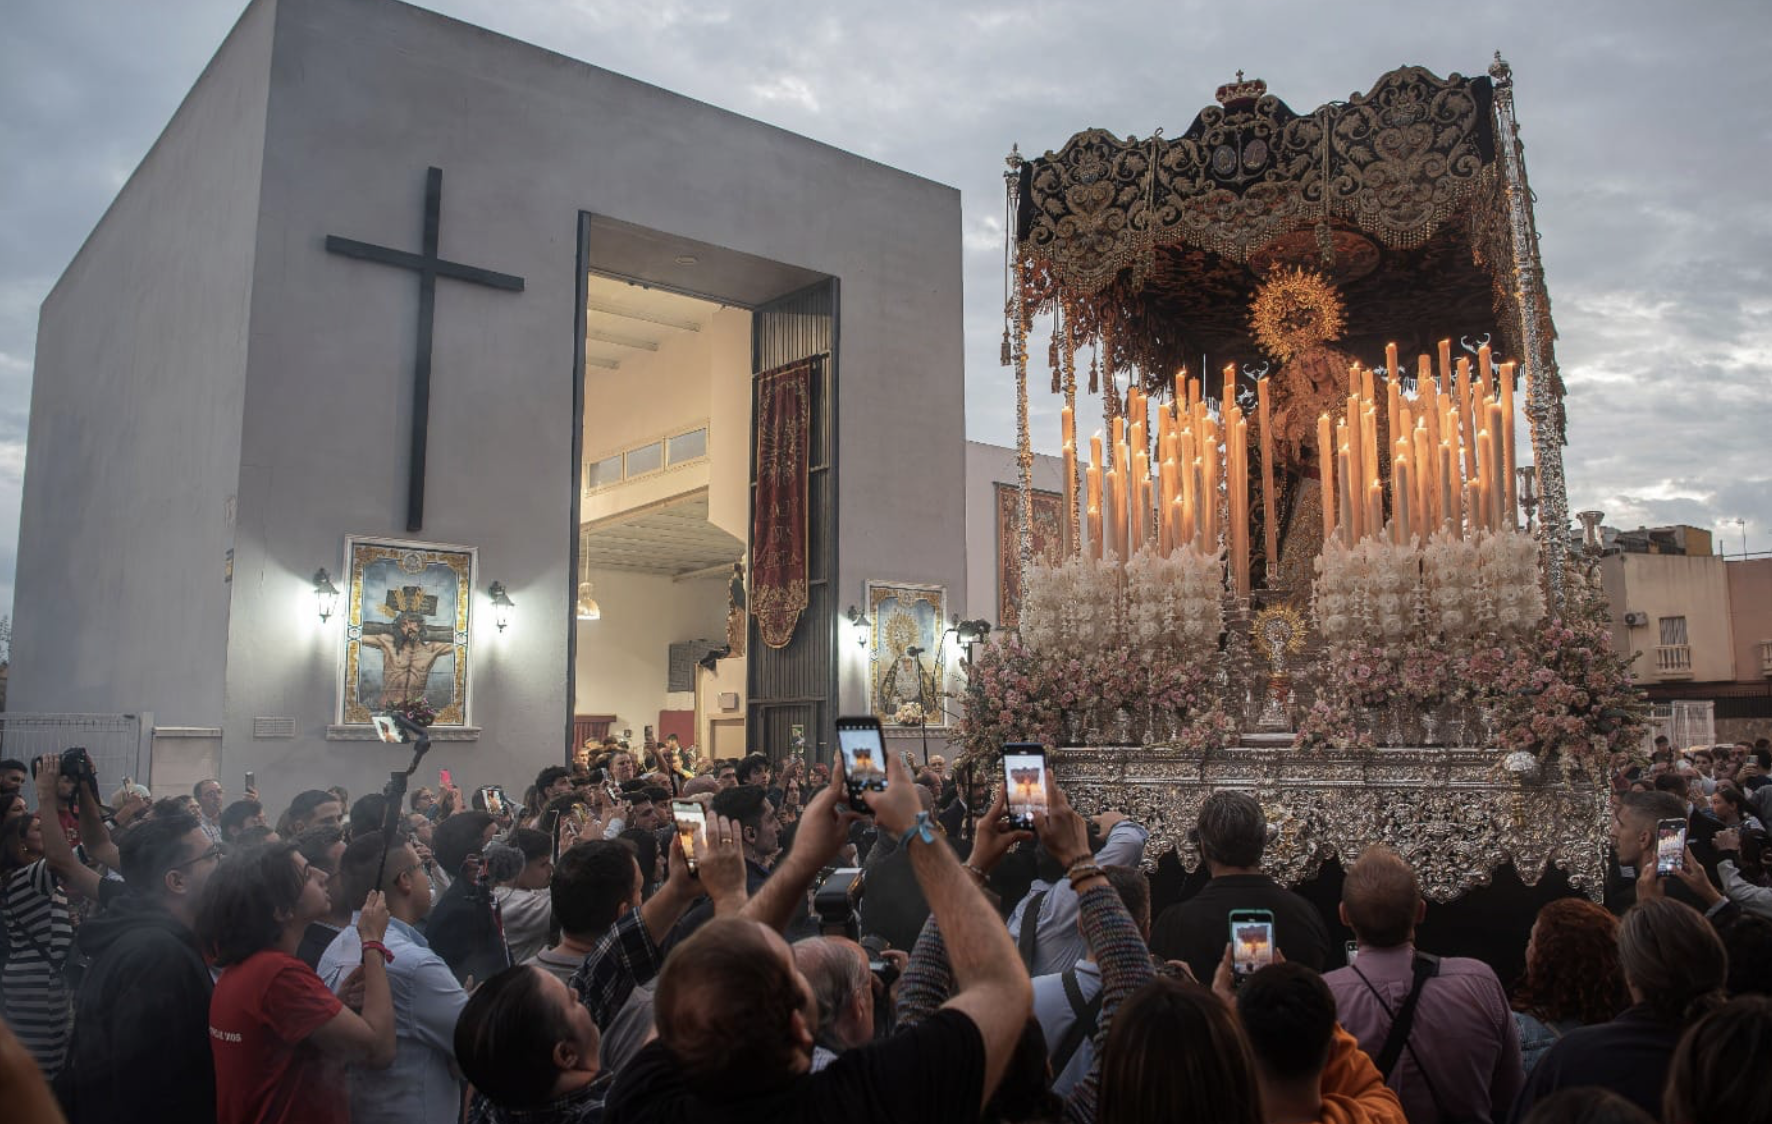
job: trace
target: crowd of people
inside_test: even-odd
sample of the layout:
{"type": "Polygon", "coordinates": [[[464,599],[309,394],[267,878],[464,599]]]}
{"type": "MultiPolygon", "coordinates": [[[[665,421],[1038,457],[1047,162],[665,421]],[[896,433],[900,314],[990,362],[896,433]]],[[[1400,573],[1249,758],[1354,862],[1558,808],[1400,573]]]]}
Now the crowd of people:
{"type": "Polygon", "coordinates": [[[1772,1046],[1772,890],[1764,860],[1772,755],[1764,743],[1620,762],[1613,793],[1612,872],[1605,906],[1576,896],[1549,901],[1524,935],[1524,973],[1505,982],[1488,963],[1416,946],[1427,907],[1409,861],[1381,845],[1349,858],[1334,919],[1262,871],[1271,829],[1257,800],[1222,790],[1203,802],[1192,835],[1209,878],[1199,891],[1157,910],[1145,871],[1147,828],[1115,810],[1085,819],[1055,782],[1031,832],[1012,827],[990,769],[890,759],[886,788],[850,800],[839,769],[758,755],[706,763],[681,746],[598,746],[571,765],[544,768],[519,802],[490,784],[465,797],[453,783],[357,798],[338,788],[300,791],[271,823],[256,790],[231,802],[218,780],[164,800],[128,783],[105,799],[83,753],[0,763],[1,1097],[5,1120],[553,1124],[811,1120],[1411,1124],[1772,1121],[1772,1084],[1758,1064],[1772,1046]],[[1244,967],[1233,953],[1231,920],[1264,916],[1271,955],[1244,967]],[[1657,871],[1664,826],[1687,825],[1678,869],[1657,871]]]}

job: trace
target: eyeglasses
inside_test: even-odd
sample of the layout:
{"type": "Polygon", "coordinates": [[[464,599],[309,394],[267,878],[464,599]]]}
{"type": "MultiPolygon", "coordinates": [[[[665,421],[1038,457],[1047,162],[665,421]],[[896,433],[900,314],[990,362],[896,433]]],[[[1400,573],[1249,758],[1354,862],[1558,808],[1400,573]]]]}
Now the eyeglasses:
{"type": "Polygon", "coordinates": [[[212,859],[220,861],[225,853],[219,845],[212,845],[209,849],[197,856],[185,862],[177,864],[168,869],[178,870],[212,859]]]}

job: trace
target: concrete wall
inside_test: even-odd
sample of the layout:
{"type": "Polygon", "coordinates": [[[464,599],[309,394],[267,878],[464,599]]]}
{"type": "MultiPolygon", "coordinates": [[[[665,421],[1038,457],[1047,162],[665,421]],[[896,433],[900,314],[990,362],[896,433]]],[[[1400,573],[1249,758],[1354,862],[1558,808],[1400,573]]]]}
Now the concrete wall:
{"type": "Polygon", "coordinates": [[[1741,681],[1764,682],[1767,678],[1761,655],[1761,643],[1772,642],[1772,559],[1731,560],[1727,565],[1727,587],[1733,637],[1735,678],[1741,681]]]}
{"type": "Polygon", "coordinates": [[[1735,664],[1725,563],[1721,557],[1620,553],[1602,559],[1602,576],[1612,609],[1616,642],[1624,634],[1618,650],[1639,652],[1632,670],[1638,681],[1657,682],[1654,650],[1660,643],[1659,622],[1662,617],[1685,616],[1692,661],[1691,681],[1702,683],[1735,679],[1735,664]],[[1627,611],[1647,614],[1647,627],[1624,630],[1623,619],[1627,611]]]}
{"type": "Polygon", "coordinates": [[[637,731],[658,721],[658,711],[690,699],[683,709],[693,705],[693,695],[667,697],[669,644],[700,639],[723,643],[727,605],[727,583],[724,577],[678,582],[667,576],[592,568],[588,575],[596,584],[596,596],[602,615],[598,621],[579,621],[575,695],[577,711],[587,714],[619,714],[618,731],[625,725],[637,731]]]}
{"type": "MultiPolygon", "coordinates": [[[[325,741],[336,703],[340,634],[317,624],[305,586],[314,566],[339,562],[346,532],[403,535],[409,388],[418,285],[408,272],[326,254],[326,233],[417,249],[426,165],[444,168],[442,251],[449,258],[526,277],[527,291],[516,295],[445,280],[438,285],[426,540],[478,545],[482,577],[474,613],[474,742],[440,743],[428,763],[514,784],[563,756],[570,597],[573,401],[577,216],[590,212],[833,275],[842,283],[839,373],[841,519],[839,604],[858,598],[864,576],[943,582],[964,603],[963,537],[906,533],[906,528],[958,528],[964,516],[960,209],[957,191],[509,39],[387,0],[283,0],[279,3],[252,322],[223,764],[229,775],[256,766],[270,804],[322,779],[361,789],[380,783],[402,755],[366,743],[325,741]],[[503,580],[520,609],[506,634],[484,628],[486,581],[503,580]],[[250,732],[254,715],[293,716],[295,739],[258,742],[250,732]]],[[[859,705],[860,676],[844,705],[859,705]]]]}
{"type": "Polygon", "coordinates": [[[274,7],[263,1],[250,7],[48,297],[40,317],[22,505],[9,707],[12,711],[154,712],[168,726],[216,726],[222,722],[230,586],[224,580],[238,470],[248,348],[247,317],[255,250],[274,7]]]}
{"type": "MultiPolygon", "coordinates": [[[[997,563],[998,555],[998,531],[995,510],[995,482],[1019,486],[1020,477],[1015,448],[970,441],[966,443],[966,500],[967,596],[963,615],[969,619],[984,618],[997,625],[999,598],[997,563]]],[[[1062,493],[1062,458],[1036,454],[1032,478],[1036,489],[1062,493]]]]}

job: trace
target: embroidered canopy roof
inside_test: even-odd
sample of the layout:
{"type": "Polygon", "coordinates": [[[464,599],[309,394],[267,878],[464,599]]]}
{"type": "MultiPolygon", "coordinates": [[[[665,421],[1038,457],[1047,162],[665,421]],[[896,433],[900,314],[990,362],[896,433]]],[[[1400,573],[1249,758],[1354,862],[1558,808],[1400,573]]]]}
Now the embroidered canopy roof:
{"type": "MultiPolygon", "coordinates": [[[[1339,286],[1347,311],[1347,331],[1339,346],[1376,362],[1386,342],[1396,342],[1405,356],[1433,351],[1438,340],[1491,335],[1499,355],[1521,356],[1523,347],[1508,195],[1514,189],[1499,158],[1492,81],[1405,67],[1384,75],[1368,92],[1299,115],[1256,80],[1227,83],[1180,137],[1120,138],[1097,128],[1075,134],[1060,151],[1023,162],[1012,156],[1015,234],[1029,306],[1049,313],[1062,302],[1075,343],[1099,338],[1113,369],[1137,368],[1153,390],[1180,368],[1265,362],[1250,327],[1250,303],[1264,275],[1281,265],[1318,269],[1339,286]]],[[[1548,306],[1540,286],[1541,328],[1551,339],[1548,306]]]]}

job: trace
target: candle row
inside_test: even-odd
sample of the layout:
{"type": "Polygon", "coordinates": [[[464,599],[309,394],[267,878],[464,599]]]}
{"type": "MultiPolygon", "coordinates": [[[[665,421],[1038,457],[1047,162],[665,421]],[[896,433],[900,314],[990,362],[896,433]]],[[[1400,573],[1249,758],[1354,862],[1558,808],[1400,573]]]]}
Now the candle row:
{"type": "Polygon", "coordinates": [[[1513,362],[1501,364],[1497,379],[1489,347],[1479,348],[1475,373],[1468,358],[1451,361],[1450,341],[1440,341],[1437,380],[1432,358],[1421,355],[1414,394],[1401,388],[1396,345],[1386,346],[1385,402],[1382,417],[1375,389],[1375,372],[1356,363],[1350,369],[1345,413],[1338,420],[1325,413],[1318,420],[1319,473],[1323,483],[1324,541],[1337,537],[1349,544],[1371,537],[1402,545],[1446,527],[1460,537],[1517,528],[1516,461],[1513,362]]]}
{"type": "MultiPolygon", "coordinates": [[[[1091,557],[1125,560],[1148,545],[1164,557],[1188,546],[1206,553],[1217,552],[1223,534],[1239,589],[1246,594],[1249,586],[1248,545],[1248,423],[1234,397],[1234,371],[1227,371],[1226,400],[1217,418],[1185,371],[1176,375],[1174,400],[1153,405],[1148,395],[1135,386],[1128,391],[1124,415],[1113,418],[1105,451],[1101,432],[1092,436],[1089,463],[1084,467],[1086,536],[1091,557]]],[[[1066,472],[1073,472],[1076,453],[1074,436],[1066,439],[1066,472]]],[[[1066,434],[1074,434],[1074,420],[1066,409],[1063,421],[1066,434]]]]}

